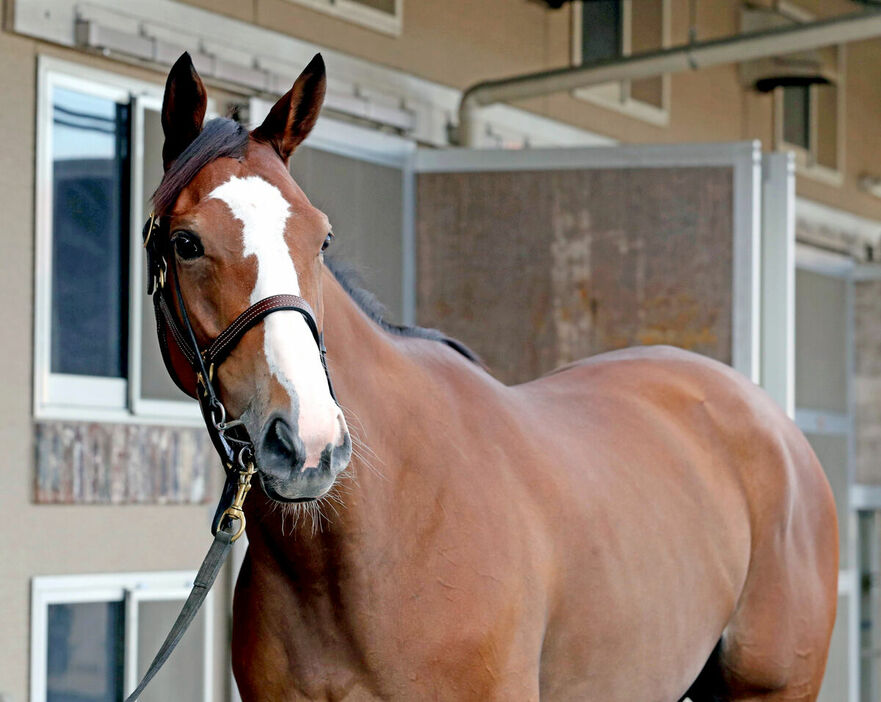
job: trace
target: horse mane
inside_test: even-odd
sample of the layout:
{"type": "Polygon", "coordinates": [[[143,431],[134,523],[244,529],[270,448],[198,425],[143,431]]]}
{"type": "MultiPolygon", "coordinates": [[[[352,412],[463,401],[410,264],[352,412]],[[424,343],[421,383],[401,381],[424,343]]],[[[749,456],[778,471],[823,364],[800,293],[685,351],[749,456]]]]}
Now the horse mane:
{"type": "Polygon", "coordinates": [[[182,191],[186,188],[200,170],[213,161],[221,157],[241,158],[245,155],[249,139],[249,132],[240,124],[227,118],[215,118],[207,123],[199,134],[170,166],[153,196],[154,211],[160,215],[168,214],[182,191]]]}
{"type": "Polygon", "coordinates": [[[387,310],[374,294],[364,288],[361,275],[353,265],[338,258],[327,256],[325,260],[325,264],[349,296],[367,316],[387,332],[399,336],[427,339],[445,344],[478,366],[485,368],[485,365],[478,355],[460,341],[447,336],[437,329],[395,324],[385,320],[387,310]]]}

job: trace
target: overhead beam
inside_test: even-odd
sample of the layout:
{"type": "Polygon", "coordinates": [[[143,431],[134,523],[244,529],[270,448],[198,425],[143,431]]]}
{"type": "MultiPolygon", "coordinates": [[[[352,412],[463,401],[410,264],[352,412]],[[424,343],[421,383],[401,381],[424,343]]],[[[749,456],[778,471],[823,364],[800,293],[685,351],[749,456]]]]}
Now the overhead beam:
{"type": "Polygon", "coordinates": [[[477,113],[480,108],[497,103],[540,96],[595,85],[626,80],[635,80],[797,52],[832,45],[864,40],[881,36],[881,10],[869,10],[824,20],[738,35],[725,38],[688,44],[579,66],[559,68],[478,83],[465,91],[460,102],[458,140],[461,145],[473,146],[477,139],[477,113]]]}

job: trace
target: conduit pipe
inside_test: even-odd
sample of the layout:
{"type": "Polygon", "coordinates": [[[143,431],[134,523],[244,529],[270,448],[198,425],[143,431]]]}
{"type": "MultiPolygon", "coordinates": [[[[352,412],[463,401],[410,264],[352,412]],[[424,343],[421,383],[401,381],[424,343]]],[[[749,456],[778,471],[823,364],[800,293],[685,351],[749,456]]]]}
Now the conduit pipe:
{"type": "Polygon", "coordinates": [[[477,115],[479,108],[500,102],[533,97],[616,81],[641,79],[724,64],[751,60],[873,38],[881,35],[881,10],[871,10],[814,22],[772,29],[690,44],[573,67],[565,67],[478,83],[466,90],[460,100],[458,141],[461,146],[476,146],[478,133],[477,115]]]}

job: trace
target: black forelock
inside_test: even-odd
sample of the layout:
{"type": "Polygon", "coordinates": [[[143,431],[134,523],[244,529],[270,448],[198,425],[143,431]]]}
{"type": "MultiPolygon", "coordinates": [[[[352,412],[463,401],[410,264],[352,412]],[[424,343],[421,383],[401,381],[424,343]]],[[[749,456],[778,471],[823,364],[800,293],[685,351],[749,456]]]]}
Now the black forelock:
{"type": "Polygon", "coordinates": [[[243,126],[232,120],[223,118],[216,118],[207,123],[199,135],[180,155],[170,166],[153,196],[154,211],[159,215],[164,215],[170,212],[182,191],[205,166],[218,158],[226,157],[235,158],[242,158],[247,150],[249,133],[243,126]]]}

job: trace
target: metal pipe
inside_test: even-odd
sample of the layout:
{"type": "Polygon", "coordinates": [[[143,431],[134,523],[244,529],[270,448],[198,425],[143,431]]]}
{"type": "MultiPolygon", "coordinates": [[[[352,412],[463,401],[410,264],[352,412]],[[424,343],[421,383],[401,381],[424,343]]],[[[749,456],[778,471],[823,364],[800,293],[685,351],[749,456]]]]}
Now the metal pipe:
{"type": "Polygon", "coordinates": [[[559,68],[479,83],[467,89],[460,100],[458,141],[462,146],[474,146],[477,135],[476,115],[478,108],[499,102],[527,98],[615,81],[643,79],[673,73],[791,53],[831,45],[869,39],[881,35],[881,9],[856,13],[829,19],[679,46],[580,66],[559,68]]]}

